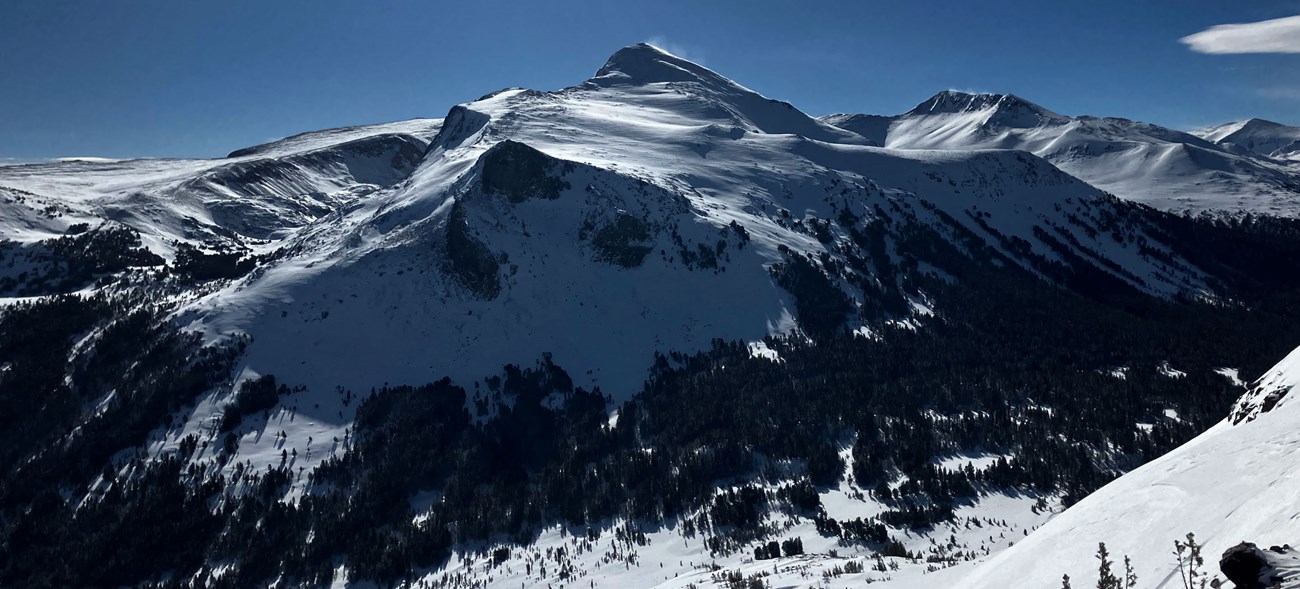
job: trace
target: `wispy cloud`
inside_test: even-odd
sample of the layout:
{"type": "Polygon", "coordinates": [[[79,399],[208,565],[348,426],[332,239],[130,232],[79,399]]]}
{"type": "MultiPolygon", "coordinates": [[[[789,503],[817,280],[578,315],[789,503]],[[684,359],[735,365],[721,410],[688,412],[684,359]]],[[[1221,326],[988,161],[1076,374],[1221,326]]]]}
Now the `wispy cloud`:
{"type": "Polygon", "coordinates": [[[36,158],[2,157],[0,157],[0,166],[18,165],[47,162],[50,159],[36,158]]]}
{"type": "Polygon", "coordinates": [[[1257,90],[1257,94],[1263,98],[1286,101],[1300,101],[1300,86],[1280,86],[1278,87],[1271,87],[1261,88],[1257,90]]]}
{"type": "Polygon", "coordinates": [[[990,90],[970,87],[950,87],[945,90],[951,92],[955,92],[959,93],[976,95],[985,94],[995,94],[997,93],[990,90]]]}
{"type": "Polygon", "coordinates": [[[94,156],[73,156],[69,157],[62,157],[54,158],[53,161],[63,163],[113,163],[121,160],[113,158],[109,158],[94,156]]]}
{"type": "Polygon", "coordinates": [[[1205,30],[1182,38],[1180,41],[1194,51],[1209,54],[1276,53],[1300,53],[1300,15],[1250,23],[1216,25],[1205,30]]]}
{"type": "Polygon", "coordinates": [[[688,47],[679,43],[674,42],[661,35],[655,35],[644,42],[676,56],[699,64],[704,65],[704,60],[702,55],[697,49],[688,47]]]}

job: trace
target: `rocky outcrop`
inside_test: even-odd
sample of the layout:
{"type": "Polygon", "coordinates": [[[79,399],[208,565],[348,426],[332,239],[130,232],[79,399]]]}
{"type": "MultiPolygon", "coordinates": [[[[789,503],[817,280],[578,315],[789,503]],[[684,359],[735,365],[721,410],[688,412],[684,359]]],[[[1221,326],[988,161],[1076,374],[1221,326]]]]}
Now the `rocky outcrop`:
{"type": "Polygon", "coordinates": [[[1289,545],[1281,546],[1272,546],[1268,550],[1264,550],[1249,542],[1242,542],[1224,551],[1219,563],[1220,570],[1237,589],[1293,589],[1300,586],[1300,576],[1296,573],[1300,566],[1300,556],[1289,545]]]}

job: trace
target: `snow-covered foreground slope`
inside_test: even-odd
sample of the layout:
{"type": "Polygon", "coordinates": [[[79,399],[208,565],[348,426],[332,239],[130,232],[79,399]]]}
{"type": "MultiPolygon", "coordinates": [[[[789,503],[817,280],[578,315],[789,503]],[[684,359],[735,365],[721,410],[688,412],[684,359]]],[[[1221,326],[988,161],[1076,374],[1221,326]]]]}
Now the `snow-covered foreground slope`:
{"type": "Polygon", "coordinates": [[[905,149],[1020,149],[1039,155],[1067,172],[1119,197],[1176,212],[1255,213],[1294,216],[1300,213],[1300,173],[1281,162],[1269,159],[1285,140],[1285,133],[1261,132],[1257,138],[1241,141],[1261,147],[1277,145],[1261,158],[1255,148],[1229,149],[1216,143],[1231,133],[1226,128],[1198,136],[1128,119],[1064,116],[1010,94],[977,94],[945,90],[906,113],[891,117],[871,115],[831,115],[820,120],[858,133],[886,147],[905,149]]]}
{"type": "Polygon", "coordinates": [[[1296,543],[1300,503],[1300,405],[1295,390],[1300,384],[1300,348],[1259,379],[1234,412],[1242,417],[1236,425],[1229,418],[1183,446],[1105,486],[1050,521],[1022,541],[974,569],[953,586],[962,589],[1059,586],[1062,574],[1069,574],[1075,587],[1092,587],[1097,579],[1096,548],[1103,541],[1116,560],[1129,555],[1140,578],[1139,586],[1156,589],[1182,587],[1173,552],[1174,543],[1191,532],[1204,547],[1207,569],[1216,574],[1218,558],[1226,549],[1246,540],[1263,547],[1296,543]]]}

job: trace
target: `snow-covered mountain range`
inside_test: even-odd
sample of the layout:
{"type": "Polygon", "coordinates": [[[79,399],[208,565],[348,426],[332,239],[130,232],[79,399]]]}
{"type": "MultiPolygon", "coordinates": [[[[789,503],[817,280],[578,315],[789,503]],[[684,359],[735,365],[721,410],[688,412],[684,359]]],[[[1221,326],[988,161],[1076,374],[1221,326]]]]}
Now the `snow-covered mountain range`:
{"type": "MultiPolygon", "coordinates": [[[[1042,557],[1071,570],[1034,570],[1050,586],[1086,563],[1091,550],[1066,558],[1054,533],[1107,542],[1136,560],[1149,580],[1168,568],[1117,526],[1187,463],[1191,477],[1241,456],[1283,452],[1285,365],[1256,385],[1233,417],[1180,450],[1132,472],[1056,517],[1062,505],[1181,439],[1241,388],[1234,378],[1248,351],[1273,348],[1290,335],[1285,292],[1297,260],[1262,260],[1291,252],[1290,217],[1300,215],[1300,180],[1286,128],[1255,122],[1190,134],[1123,119],[1063,116],[1013,96],[944,92],[899,116],[844,115],[816,118],[651,45],[618,50],[590,80],[554,92],[509,88],[451,108],[445,117],[306,133],[209,160],[72,161],[0,167],[0,295],[15,317],[91,318],[57,345],[69,364],[56,377],[0,356],[0,410],[17,383],[51,382],[87,396],[60,406],[70,422],[4,470],[0,506],[25,492],[20,481],[96,432],[95,419],[119,410],[134,382],[109,383],[153,364],[96,347],[154,314],[186,344],[230,352],[221,378],[152,404],[147,434],[91,440],[113,456],[76,482],[62,481],[69,510],[150,492],[148,472],[174,464],[197,503],[227,515],[292,506],[300,516],[345,494],[355,506],[376,489],[347,486],[388,467],[366,445],[387,435],[439,430],[444,412],[390,428],[384,408],[398,385],[463,386],[466,440],[534,432],[543,447],[556,432],[508,420],[531,411],[579,412],[585,391],[597,391],[599,419],[577,432],[610,442],[589,452],[585,469],[628,443],[651,462],[674,432],[642,433],[649,393],[681,369],[696,383],[727,371],[726,341],[778,370],[814,349],[845,355],[933,329],[959,355],[997,354],[971,332],[1001,329],[985,312],[1060,310],[1061,320],[1015,337],[1078,341],[1037,360],[1042,380],[1011,380],[978,358],[915,393],[939,400],[895,415],[837,416],[819,427],[836,472],[800,501],[783,498],[733,531],[718,523],[719,499],[665,483],[658,491],[683,503],[670,523],[545,512],[511,537],[470,535],[466,520],[440,521],[455,510],[443,468],[393,492],[396,534],[448,534],[445,560],[372,559],[407,571],[405,579],[497,587],[550,583],[683,587],[759,578],[784,586],[847,586],[872,580],[921,587],[941,582],[993,588],[1042,557]],[[1018,427],[1030,418],[1056,427],[1026,438],[1061,437],[1076,471],[1017,455],[1004,435],[980,437],[963,426],[986,418],[1018,427]],[[1071,386],[1106,389],[1125,403],[1115,431],[1092,431],[1080,417],[1108,412],[1086,400],[1049,400],[1071,386]],[[916,433],[917,456],[885,457],[871,447],[869,424],[916,433]],[[103,319],[54,306],[69,294],[103,304],[103,319]],[[539,366],[541,394],[500,392],[510,390],[526,366],[539,366]],[[928,501],[963,484],[969,489],[942,519],[928,501]],[[799,538],[799,553],[759,559],[769,540],[799,538]],[[982,406],[1014,381],[1015,410],[982,406]],[[1218,349],[1194,331],[1203,327],[1238,345],[1218,349]],[[1178,216],[1188,212],[1221,214],[1222,222],[1178,216]]],[[[770,456],[749,447],[755,470],[712,482],[707,493],[762,491],[776,498],[811,477],[811,456],[770,456]]],[[[202,563],[228,584],[277,576],[310,585],[304,570],[253,571],[234,558],[202,563]]],[[[312,565],[338,582],[365,580],[355,549],[335,548],[312,565]]],[[[1220,494],[1194,500],[1258,542],[1277,542],[1256,519],[1231,519],[1220,494]]],[[[34,337],[18,321],[0,332],[0,350],[18,350],[34,337]]],[[[1216,527],[1149,510],[1162,534],[1187,523],[1208,536],[1216,527]]],[[[1256,489],[1273,470],[1262,469],[1228,490],[1256,489]]],[[[510,463],[511,453],[491,445],[489,464],[510,463]]],[[[208,551],[230,550],[230,538],[214,532],[208,551]]],[[[414,472],[426,458],[400,462],[400,472],[414,472]]],[[[690,450],[710,456],[728,441],[690,450]]],[[[316,527],[293,542],[320,542],[316,527]]]]}
{"type": "MultiPolygon", "coordinates": [[[[453,108],[447,118],[310,133],[234,153],[226,160],[145,160],[103,164],[65,163],[0,169],[0,186],[24,191],[7,203],[23,222],[5,225],[10,237],[24,240],[55,235],[72,223],[107,219],[137,228],[146,246],[167,257],[176,242],[287,252],[256,272],[186,305],[180,316],[215,339],[237,332],[253,336],[246,360],[249,374],[270,372],[318,391],[365,388],[376,382],[420,382],[440,373],[471,382],[507,362],[526,363],[548,351],[563,365],[595,367],[586,384],[623,396],[638,386],[655,350],[703,350],[714,337],[748,339],[787,333],[797,325],[793,302],[767,271],[788,254],[828,256],[843,263],[848,234],[838,219],[845,213],[891,223],[913,219],[970,230],[1025,266],[1064,261],[1067,249],[1141,290],[1165,296],[1205,290],[1201,273],[1191,262],[1151,257],[1150,249],[1169,251],[1161,236],[1140,228],[1120,242],[1099,231],[1106,219],[1127,214],[1103,193],[1029,153],[983,149],[890,150],[745,88],[709,70],[644,44],[616,52],[589,82],[554,92],[508,89],[453,108]],[[433,338],[426,347],[387,346],[407,338],[433,338]],[[623,328],[573,331],[575,326],[615,324],[623,328]],[[53,219],[39,214],[47,206],[61,207],[53,219]]],[[[914,112],[959,109],[944,94],[914,112]]]]}
{"type": "Polygon", "coordinates": [[[899,116],[845,114],[825,116],[820,120],[858,133],[885,147],[900,149],[1014,149],[1032,152],[1063,170],[1121,198],[1177,212],[1252,212],[1293,216],[1300,212],[1300,173],[1293,164],[1297,129],[1257,119],[1189,133],[1121,118],[1062,115],[1011,94],[972,94],[946,90],[899,116]]]}

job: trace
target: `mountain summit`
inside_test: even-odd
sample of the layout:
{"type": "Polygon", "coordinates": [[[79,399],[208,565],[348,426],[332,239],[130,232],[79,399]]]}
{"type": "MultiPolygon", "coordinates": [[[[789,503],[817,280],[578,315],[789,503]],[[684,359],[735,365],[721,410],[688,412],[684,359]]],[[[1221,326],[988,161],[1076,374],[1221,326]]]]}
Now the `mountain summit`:
{"type": "MultiPolygon", "coordinates": [[[[772,134],[795,134],[825,142],[867,144],[871,143],[862,137],[816,120],[788,103],[768,98],[709,69],[645,43],[638,43],[617,51],[584,87],[617,92],[640,93],[639,101],[647,99],[646,91],[637,88],[668,87],[681,94],[693,97],[694,104],[681,106],[682,114],[688,115],[694,112],[723,111],[744,131],[772,134]]],[[[674,97],[666,94],[657,104],[674,97]]]]}
{"type": "Polygon", "coordinates": [[[647,43],[638,43],[621,49],[613,54],[590,81],[598,85],[641,85],[657,83],[682,82],[695,82],[719,87],[724,86],[739,86],[727,78],[693,62],[676,56],[647,43]]]}
{"type": "Polygon", "coordinates": [[[1240,121],[1194,131],[1193,134],[1229,149],[1243,153],[1257,155],[1280,160],[1288,160],[1300,162],[1300,127],[1294,127],[1262,119],[1253,118],[1244,121],[1240,121]]]}
{"type": "Polygon", "coordinates": [[[1045,108],[1011,94],[1000,94],[982,93],[974,94],[951,90],[938,93],[902,116],[913,116],[970,113],[981,113],[987,115],[984,125],[1015,128],[1030,128],[1048,123],[1063,122],[1064,117],[1045,108]]]}

